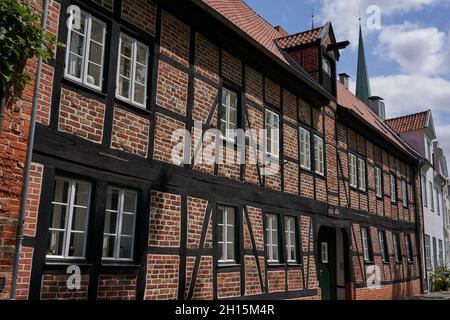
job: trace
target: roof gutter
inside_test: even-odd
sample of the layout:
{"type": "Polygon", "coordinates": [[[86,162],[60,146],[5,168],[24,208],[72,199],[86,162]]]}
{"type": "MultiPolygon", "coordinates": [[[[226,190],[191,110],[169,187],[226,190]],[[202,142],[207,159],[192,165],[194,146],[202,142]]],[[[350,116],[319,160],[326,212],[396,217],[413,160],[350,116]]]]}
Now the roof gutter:
{"type": "Polygon", "coordinates": [[[333,100],[337,99],[325,90],[317,83],[311,79],[302,74],[298,72],[292,67],[288,65],[282,61],[275,55],[262,45],[251,37],[246,33],[239,28],[218,12],[209,6],[201,0],[189,0],[194,4],[221,22],[226,25],[234,32],[238,34],[243,38],[254,46],[282,68],[287,71],[296,76],[300,80],[314,90],[328,99],[333,100]]]}

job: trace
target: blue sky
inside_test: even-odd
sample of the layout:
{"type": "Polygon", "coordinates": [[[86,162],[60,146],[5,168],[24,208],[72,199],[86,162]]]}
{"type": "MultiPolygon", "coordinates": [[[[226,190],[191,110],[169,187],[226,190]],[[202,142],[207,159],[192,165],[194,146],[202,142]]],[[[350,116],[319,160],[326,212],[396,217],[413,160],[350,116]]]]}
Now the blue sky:
{"type": "Polygon", "coordinates": [[[347,40],[351,41],[351,46],[344,50],[338,66],[338,72],[347,72],[352,78],[352,88],[356,79],[358,22],[358,17],[361,16],[364,35],[369,73],[371,80],[372,94],[385,98],[388,117],[392,117],[428,109],[432,110],[439,141],[450,160],[450,0],[280,0],[245,0],[246,3],[274,26],[281,25],[291,34],[311,28],[311,14],[314,9],[316,27],[330,20],[333,25],[338,41],[347,40]],[[381,25],[379,29],[368,29],[366,23],[370,16],[367,12],[367,8],[372,5],[376,6],[380,9],[381,25]]]}

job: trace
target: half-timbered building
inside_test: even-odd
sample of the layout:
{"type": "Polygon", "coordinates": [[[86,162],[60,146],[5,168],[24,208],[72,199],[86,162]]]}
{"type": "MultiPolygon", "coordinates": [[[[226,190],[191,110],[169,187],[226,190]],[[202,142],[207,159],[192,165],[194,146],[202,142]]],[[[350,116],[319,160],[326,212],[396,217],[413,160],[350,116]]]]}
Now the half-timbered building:
{"type": "MultiPolygon", "coordinates": [[[[293,35],[266,22],[241,0],[148,1],[144,0],[50,0],[48,30],[67,46],[57,48],[55,59],[43,67],[35,143],[16,299],[393,299],[420,292],[420,247],[421,211],[417,156],[376,114],[345,87],[346,79],[336,81],[336,64],[347,42],[337,42],[331,23],[293,35]],[[179,142],[171,138],[175,129],[185,129],[195,142],[210,128],[220,129],[219,141],[228,142],[222,157],[242,149],[245,162],[173,162],[173,151],[179,142]],[[227,133],[228,128],[250,130],[279,129],[279,135],[258,137],[256,146],[251,136],[239,145],[227,133]],[[81,268],[80,288],[71,290],[66,284],[73,266],[81,268]],[[277,164],[275,173],[265,175],[264,158],[277,164]]],[[[1,187],[0,199],[2,219],[1,240],[2,255],[0,273],[6,283],[0,298],[9,296],[18,201],[27,135],[31,90],[25,90],[22,102],[6,106],[5,119],[0,133],[1,167],[5,187],[1,187]]],[[[189,143],[195,150],[201,143],[189,143]]],[[[42,2],[35,0],[37,10],[42,2]]]]}

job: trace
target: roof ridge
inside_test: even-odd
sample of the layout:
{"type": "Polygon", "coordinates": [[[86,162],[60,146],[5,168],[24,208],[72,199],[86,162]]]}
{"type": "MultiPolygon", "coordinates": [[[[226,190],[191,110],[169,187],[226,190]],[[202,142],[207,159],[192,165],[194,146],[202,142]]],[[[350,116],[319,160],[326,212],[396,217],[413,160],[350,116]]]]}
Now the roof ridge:
{"type": "Polygon", "coordinates": [[[315,31],[321,29],[322,29],[326,26],[324,24],[323,26],[314,28],[312,29],[302,31],[292,34],[291,34],[287,36],[283,36],[279,38],[274,39],[276,40],[280,40],[286,38],[293,37],[309,32],[315,31]]]}
{"type": "Polygon", "coordinates": [[[404,118],[411,117],[423,114],[426,114],[430,111],[428,110],[424,110],[426,111],[422,111],[414,113],[403,115],[396,117],[388,119],[385,120],[387,121],[391,121],[398,120],[404,118]]]}

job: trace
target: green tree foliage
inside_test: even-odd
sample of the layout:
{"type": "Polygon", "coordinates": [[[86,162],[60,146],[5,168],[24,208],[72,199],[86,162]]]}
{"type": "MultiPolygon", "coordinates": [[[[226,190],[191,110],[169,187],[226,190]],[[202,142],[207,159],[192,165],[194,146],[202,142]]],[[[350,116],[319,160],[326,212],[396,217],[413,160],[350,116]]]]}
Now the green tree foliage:
{"type": "Polygon", "coordinates": [[[41,22],[41,14],[33,13],[28,5],[20,3],[16,0],[0,0],[0,84],[6,87],[8,93],[20,93],[31,79],[31,76],[24,71],[25,66],[28,59],[36,57],[42,57],[43,61],[46,62],[53,58],[53,47],[58,44],[56,37],[48,33],[42,33],[41,22]]]}

